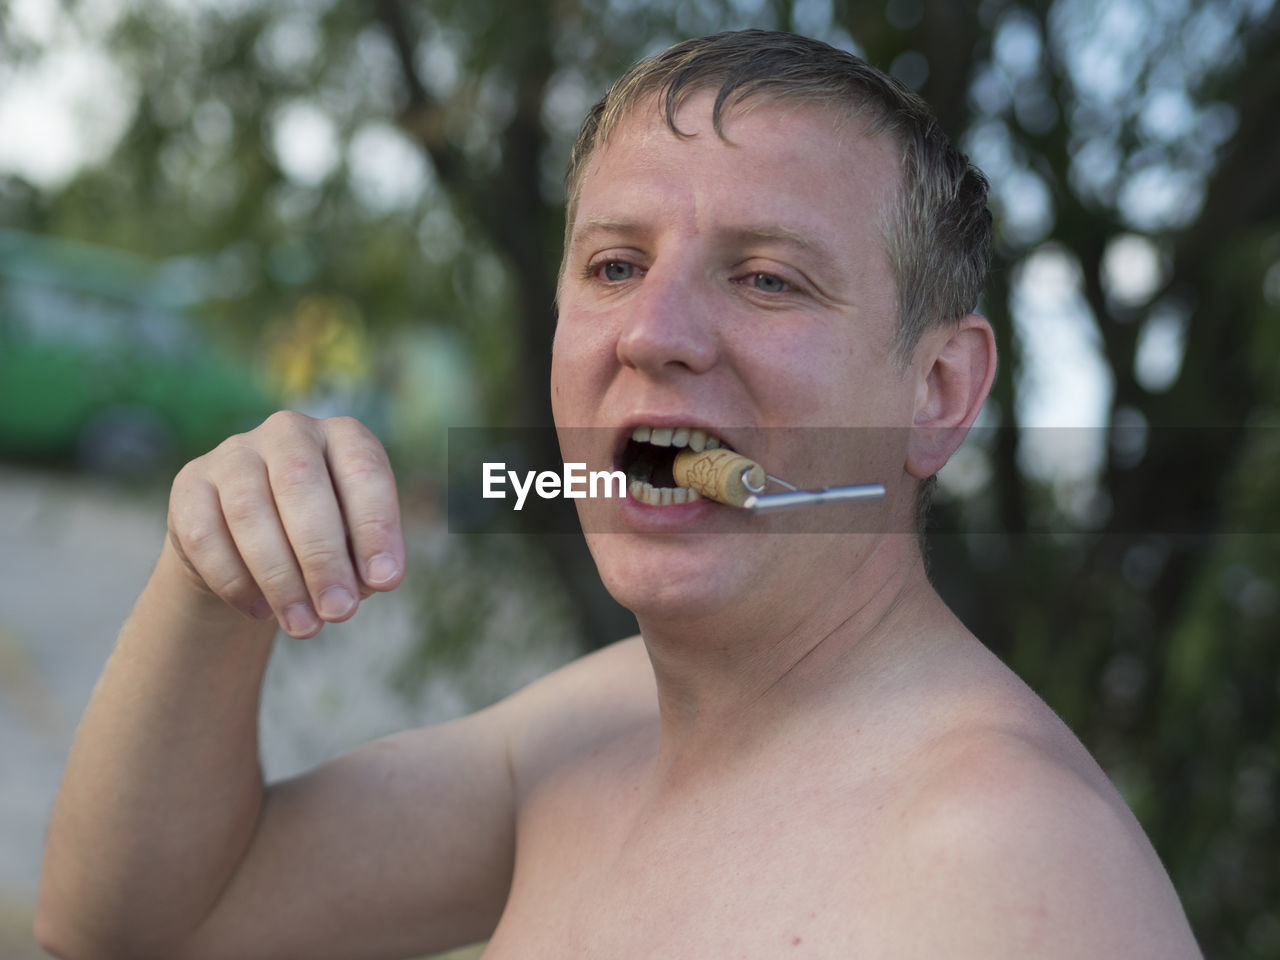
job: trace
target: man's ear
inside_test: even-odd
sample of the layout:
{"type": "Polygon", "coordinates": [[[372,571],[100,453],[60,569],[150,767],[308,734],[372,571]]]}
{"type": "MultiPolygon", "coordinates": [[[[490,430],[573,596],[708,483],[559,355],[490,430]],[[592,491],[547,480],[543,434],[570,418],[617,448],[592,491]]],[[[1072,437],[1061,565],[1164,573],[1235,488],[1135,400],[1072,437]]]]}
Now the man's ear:
{"type": "Polygon", "coordinates": [[[960,445],[983,405],[993,381],[996,369],[996,350],[993,332],[985,318],[971,313],[957,322],[928,331],[917,346],[911,367],[917,379],[914,425],[908,445],[906,467],[908,473],[919,480],[936,474],[960,445]]]}

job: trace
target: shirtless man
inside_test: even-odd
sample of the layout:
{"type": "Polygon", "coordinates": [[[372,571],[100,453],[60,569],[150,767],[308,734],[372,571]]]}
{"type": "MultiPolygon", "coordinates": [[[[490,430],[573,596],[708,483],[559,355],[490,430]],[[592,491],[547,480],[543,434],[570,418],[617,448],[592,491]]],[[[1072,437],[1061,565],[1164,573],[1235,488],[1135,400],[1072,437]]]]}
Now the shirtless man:
{"type": "Polygon", "coordinates": [[[604,583],[637,616],[642,634],[585,657],[480,714],[374,743],[297,779],[263,788],[255,739],[259,689],[276,623],[297,638],[352,616],[361,597],[396,587],[405,565],[393,481],[380,445],[356,422],[281,414],[186,466],[173,485],[167,542],[88,707],[53,816],[37,919],[40,942],[66,958],[402,958],[490,938],[486,958],[1090,958],[1177,960],[1199,955],[1173,888],[1138,824],[1088,753],[1050,710],[955,620],[928,583],[913,530],[918,487],[956,450],[984,399],[996,364],[989,325],[973,314],[990,236],[983,181],[943,139],[916,100],[858,61],[808,40],[747,33],[690,42],[633,71],[589,119],[575,154],[551,393],[559,427],[591,427],[617,458],[636,427],[699,428],[793,480],[883,480],[888,495],[876,505],[825,506],[781,520],[704,500],[660,507],[632,499],[586,501],[583,521],[604,583]],[[840,427],[868,441],[817,450],[804,426],[840,427]],[[717,103],[726,76],[738,85],[717,103]]]}

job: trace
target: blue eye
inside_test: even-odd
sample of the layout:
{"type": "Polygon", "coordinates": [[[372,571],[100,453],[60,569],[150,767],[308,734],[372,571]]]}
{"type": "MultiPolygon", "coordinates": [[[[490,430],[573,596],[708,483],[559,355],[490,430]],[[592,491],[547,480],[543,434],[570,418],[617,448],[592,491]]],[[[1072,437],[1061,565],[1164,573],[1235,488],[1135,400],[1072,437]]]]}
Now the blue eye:
{"type": "Polygon", "coordinates": [[[603,278],[610,282],[620,282],[631,278],[634,274],[634,266],[630,263],[619,261],[609,261],[603,265],[601,270],[603,278]]]}
{"type": "Polygon", "coordinates": [[[755,288],[763,292],[772,293],[778,293],[783,292],[789,288],[787,282],[774,275],[766,273],[755,273],[752,278],[752,282],[755,288]]]}

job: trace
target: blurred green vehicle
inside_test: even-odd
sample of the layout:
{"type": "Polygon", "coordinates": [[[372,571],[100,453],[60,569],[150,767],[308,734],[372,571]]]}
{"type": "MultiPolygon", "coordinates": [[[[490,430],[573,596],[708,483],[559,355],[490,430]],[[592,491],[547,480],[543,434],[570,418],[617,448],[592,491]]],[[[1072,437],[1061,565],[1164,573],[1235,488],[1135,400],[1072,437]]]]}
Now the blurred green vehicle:
{"type": "Polygon", "coordinates": [[[259,423],[273,409],[268,395],[248,368],[211,343],[190,313],[195,284],[191,260],[158,265],[115,250],[0,229],[0,459],[68,465],[117,476],[141,478],[165,470],[212,448],[224,437],[259,423]]]}

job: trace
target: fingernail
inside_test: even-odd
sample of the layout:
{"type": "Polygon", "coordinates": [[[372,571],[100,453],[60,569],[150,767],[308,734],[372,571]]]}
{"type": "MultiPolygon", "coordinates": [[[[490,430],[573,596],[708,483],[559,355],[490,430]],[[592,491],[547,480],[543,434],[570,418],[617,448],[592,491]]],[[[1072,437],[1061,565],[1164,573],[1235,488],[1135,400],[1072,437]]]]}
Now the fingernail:
{"type": "Polygon", "coordinates": [[[379,585],[391,581],[397,574],[399,570],[397,562],[390,554],[379,554],[369,561],[366,582],[372,585],[379,585]]]}
{"type": "Polygon", "coordinates": [[[285,625],[288,632],[292,634],[305,634],[314,630],[318,624],[316,617],[309,604],[297,603],[287,608],[285,612],[285,625]]]}
{"type": "Polygon", "coordinates": [[[252,617],[259,620],[266,621],[271,619],[273,615],[272,609],[268,601],[264,598],[259,598],[255,603],[251,605],[249,612],[252,617]]]}
{"type": "Polygon", "coordinates": [[[349,613],[355,602],[351,594],[345,587],[338,585],[326,589],[319,595],[319,614],[326,619],[336,619],[349,613]]]}

